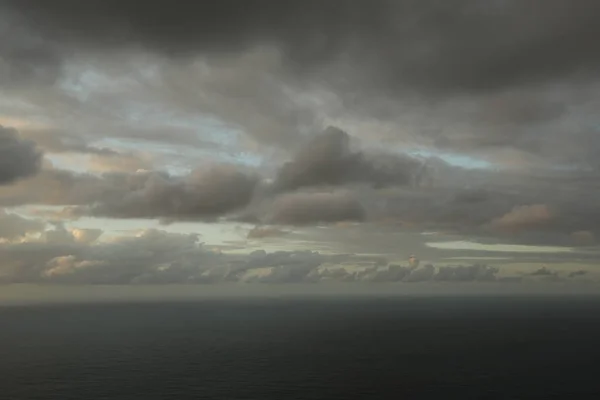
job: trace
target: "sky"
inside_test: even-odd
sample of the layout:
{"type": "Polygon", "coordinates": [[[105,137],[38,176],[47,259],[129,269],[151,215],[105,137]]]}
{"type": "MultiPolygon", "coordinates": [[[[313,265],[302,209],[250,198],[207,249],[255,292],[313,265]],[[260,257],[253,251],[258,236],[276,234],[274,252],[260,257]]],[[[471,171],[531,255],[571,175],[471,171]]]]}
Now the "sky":
{"type": "Polygon", "coordinates": [[[372,0],[368,1],[262,0],[199,2],[111,0],[0,0],[0,283],[84,284],[393,282],[402,285],[422,283],[540,284],[600,282],[600,156],[600,3],[595,0],[372,0]]]}

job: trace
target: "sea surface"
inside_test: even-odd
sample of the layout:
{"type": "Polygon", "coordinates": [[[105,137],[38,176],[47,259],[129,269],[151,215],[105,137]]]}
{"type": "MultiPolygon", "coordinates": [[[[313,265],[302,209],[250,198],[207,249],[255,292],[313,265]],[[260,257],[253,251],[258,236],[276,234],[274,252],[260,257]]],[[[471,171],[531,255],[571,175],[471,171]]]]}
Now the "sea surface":
{"type": "Polygon", "coordinates": [[[266,400],[307,399],[600,399],[600,297],[457,296],[374,298],[240,298],[158,302],[132,302],[0,305],[0,399],[36,400],[153,399],[249,399],[266,400]]]}

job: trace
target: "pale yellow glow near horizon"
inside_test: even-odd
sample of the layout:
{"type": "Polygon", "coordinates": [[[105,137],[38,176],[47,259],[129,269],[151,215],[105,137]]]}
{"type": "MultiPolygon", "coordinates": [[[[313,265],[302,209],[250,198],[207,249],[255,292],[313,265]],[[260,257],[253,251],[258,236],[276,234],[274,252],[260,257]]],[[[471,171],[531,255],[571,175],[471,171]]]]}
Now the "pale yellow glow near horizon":
{"type": "Polygon", "coordinates": [[[470,250],[479,251],[502,252],[525,253],[566,253],[573,252],[574,249],[569,247],[551,246],[537,246],[523,245],[501,244],[487,244],[465,241],[451,241],[447,242],[429,242],[425,245],[432,248],[447,250],[470,250]]]}
{"type": "Polygon", "coordinates": [[[35,122],[28,120],[21,119],[0,115],[0,125],[9,128],[14,128],[19,130],[22,129],[38,129],[47,128],[48,126],[35,122]]]}

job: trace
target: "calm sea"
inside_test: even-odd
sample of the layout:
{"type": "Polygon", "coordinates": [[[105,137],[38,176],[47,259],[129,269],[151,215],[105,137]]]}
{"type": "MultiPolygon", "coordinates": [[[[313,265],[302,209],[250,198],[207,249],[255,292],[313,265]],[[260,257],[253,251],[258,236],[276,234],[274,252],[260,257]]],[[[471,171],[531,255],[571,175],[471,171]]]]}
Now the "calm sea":
{"type": "Polygon", "coordinates": [[[255,399],[259,400],[312,399],[565,399],[600,398],[600,300],[594,297],[530,298],[514,297],[461,297],[353,299],[259,299],[199,300],[186,302],[28,305],[0,307],[0,399],[92,400],[97,399],[255,399]]]}

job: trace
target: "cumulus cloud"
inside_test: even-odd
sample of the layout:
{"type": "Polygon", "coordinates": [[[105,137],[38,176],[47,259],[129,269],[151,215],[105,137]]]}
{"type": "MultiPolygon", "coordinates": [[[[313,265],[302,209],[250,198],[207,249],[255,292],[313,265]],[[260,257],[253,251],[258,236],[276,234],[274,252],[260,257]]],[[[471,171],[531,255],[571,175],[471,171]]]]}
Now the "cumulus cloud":
{"type": "Polygon", "coordinates": [[[76,257],[69,255],[67,256],[62,256],[53,258],[46,264],[46,268],[42,274],[43,277],[52,278],[63,275],[66,275],[76,273],[78,270],[89,269],[96,267],[102,267],[106,265],[102,262],[89,260],[81,261],[77,261],[76,257]]]}
{"type": "Polygon", "coordinates": [[[464,265],[448,265],[437,267],[431,264],[426,264],[418,267],[408,265],[404,266],[400,265],[391,264],[386,266],[380,267],[375,266],[362,272],[352,275],[353,280],[360,280],[380,282],[401,282],[410,283],[434,281],[445,282],[491,282],[498,281],[499,268],[490,266],[484,264],[464,265]]]}
{"type": "Polygon", "coordinates": [[[95,216],[118,218],[155,218],[159,217],[177,219],[211,219],[243,207],[250,202],[257,182],[257,177],[242,172],[228,166],[214,166],[204,170],[196,170],[184,179],[170,179],[159,174],[147,174],[125,193],[122,198],[110,198],[89,207],[85,212],[95,216]]]}
{"type": "Polygon", "coordinates": [[[460,266],[450,267],[448,266],[440,267],[435,276],[435,280],[446,281],[494,281],[499,270],[498,268],[480,264],[477,264],[469,266],[460,266]]]}
{"type": "MultiPolygon", "coordinates": [[[[98,241],[99,232],[95,230],[68,229],[60,224],[38,236],[12,242],[0,242],[0,282],[95,284],[194,283],[205,284],[224,282],[253,283],[315,283],[328,281],[353,282],[397,282],[401,284],[425,282],[503,282],[511,277],[502,274],[502,268],[478,263],[473,265],[444,265],[437,267],[429,263],[418,266],[391,264],[383,257],[371,257],[348,254],[325,255],[317,251],[274,251],[257,250],[249,254],[231,254],[212,250],[199,241],[199,235],[174,233],[154,229],[144,230],[133,236],[127,235],[98,241]]],[[[559,273],[544,267],[527,274],[532,278],[552,279],[559,278],[559,273]]],[[[577,271],[567,270],[565,277],[595,280],[586,270],[577,271]]]]}
{"type": "Polygon", "coordinates": [[[231,166],[215,165],[194,171],[183,177],[172,176],[166,173],[156,172],[120,173],[108,173],[100,175],[79,174],[53,169],[46,170],[33,180],[0,191],[0,203],[7,205],[37,204],[54,205],[74,205],[70,212],[74,216],[86,215],[116,218],[160,218],[176,220],[181,219],[212,219],[245,206],[251,201],[258,177],[250,173],[242,172],[231,166]]]}
{"type": "Polygon", "coordinates": [[[410,270],[406,277],[404,277],[403,281],[408,282],[413,282],[428,281],[432,279],[435,275],[435,268],[432,264],[427,264],[420,267],[416,268],[410,270]]]}
{"type": "Polygon", "coordinates": [[[397,156],[378,154],[369,156],[361,151],[351,151],[350,138],[346,132],[334,127],[329,127],[321,134],[315,137],[303,148],[298,152],[292,160],[284,164],[279,170],[274,185],[278,190],[292,190],[304,187],[327,185],[339,185],[358,182],[362,182],[377,186],[394,185],[406,185],[412,183],[421,166],[418,161],[407,156],[397,156]]]}
{"type": "Polygon", "coordinates": [[[15,129],[4,127],[0,125],[0,185],[10,184],[20,179],[29,177],[34,175],[40,170],[42,159],[42,155],[34,142],[20,138],[19,134],[15,129]]]}
{"type": "MultiPolygon", "coordinates": [[[[30,282],[43,281],[73,283],[132,283],[133,279],[149,273],[161,273],[172,267],[192,266],[196,269],[209,268],[211,257],[218,257],[218,254],[203,249],[196,235],[169,234],[163,231],[147,230],[134,237],[124,237],[102,242],[90,240],[93,236],[82,234],[78,230],[70,231],[60,227],[46,232],[46,236],[39,239],[12,245],[4,245],[1,258],[2,270],[5,280],[16,282],[30,282]]],[[[179,274],[179,281],[185,280],[185,276],[179,274]]]]}
{"type": "Polygon", "coordinates": [[[124,236],[105,241],[88,240],[79,230],[67,230],[59,225],[56,229],[48,231],[46,236],[28,241],[10,244],[0,242],[0,277],[3,282],[29,282],[107,284],[146,283],[205,283],[230,281],[251,282],[282,282],[303,281],[310,271],[329,258],[316,252],[281,252],[269,253],[258,251],[248,255],[227,255],[207,249],[195,234],[179,234],[156,230],[145,230],[134,236],[124,236]]]}

